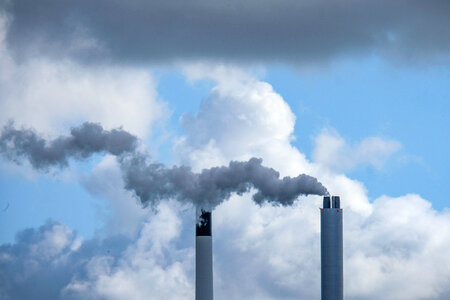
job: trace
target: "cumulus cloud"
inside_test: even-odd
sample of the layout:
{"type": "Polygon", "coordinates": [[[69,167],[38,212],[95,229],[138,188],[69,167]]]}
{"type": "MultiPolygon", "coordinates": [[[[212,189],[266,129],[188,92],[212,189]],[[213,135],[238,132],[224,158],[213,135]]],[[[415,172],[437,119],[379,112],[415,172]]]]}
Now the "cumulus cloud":
{"type": "Polygon", "coordinates": [[[360,165],[369,165],[380,170],[390,157],[401,149],[401,143],[391,139],[387,139],[375,136],[365,138],[359,143],[352,145],[348,145],[344,139],[334,130],[323,130],[319,135],[315,137],[315,147],[312,155],[314,162],[336,171],[343,171],[350,170],[360,165]]]}
{"type": "MultiPolygon", "coordinates": [[[[186,226],[183,221],[175,205],[162,204],[159,213],[143,224],[137,239],[132,243],[118,256],[93,257],[86,266],[87,272],[87,277],[73,278],[71,282],[62,290],[63,298],[74,299],[184,299],[193,298],[193,257],[194,253],[192,248],[182,248],[176,245],[175,241],[180,238],[181,226],[186,226]]],[[[193,234],[193,227],[189,233],[193,234]]],[[[194,218],[189,218],[193,223],[194,218]]]]}
{"type": "Polygon", "coordinates": [[[295,175],[299,169],[308,170],[308,164],[304,156],[290,145],[295,122],[295,117],[288,105],[269,83],[259,80],[253,76],[237,68],[224,65],[192,64],[184,67],[184,71],[188,79],[192,81],[206,79],[213,80],[215,84],[195,115],[186,114],[181,119],[181,124],[186,134],[180,138],[175,148],[182,162],[186,162],[195,169],[199,169],[225,163],[230,159],[239,160],[246,160],[253,156],[262,157],[267,164],[281,170],[283,175],[295,175]],[[290,158],[285,160],[279,158],[283,156],[290,158]]]}
{"type": "MultiPolygon", "coordinates": [[[[407,195],[399,198],[381,197],[373,202],[373,212],[366,217],[344,209],[344,253],[345,289],[346,299],[446,299],[445,295],[449,292],[446,284],[450,275],[448,267],[449,235],[450,214],[446,213],[439,213],[432,209],[430,203],[417,195],[407,195]]],[[[320,290],[320,248],[318,203],[303,202],[293,209],[254,207],[249,200],[234,199],[218,209],[215,214],[216,229],[214,233],[215,239],[215,266],[219,274],[216,286],[221,299],[238,298],[242,295],[252,295],[259,299],[310,299],[319,298],[320,290]],[[236,262],[236,256],[242,259],[236,262]]]]}
{"type": "Polygon", "coordinates": [[[8,244],[0,246],[0,295],[2,295],[2,299],[57,299],[61,288],[61,282],[69,280],[76,266],[67,263],[68,256],[79,248],[81,241],[77,240],[73,232],[63,224],[59,223],[47,222],[46,224],[37,229],[29,229],[18,233],[16,237],[16,241],[13,245],[8,244]]]}
{"type": "Polygon", "coordinates": [[[188,3],[157,0],[148,1],[134,0],[125,2],[100,0],[93,3],[87,0],[73,1],[66,0],[56,3],[46,0],[18,0],[6,2],[3,7],[12,17],[12,29],[8,36],[8,43],[21,58],[39,52],[55,57],[68,55],[92,62],[113,59],[124,61],[150,61],[155,62],[210,58],[218,59],[277,62],[281,61],[300,62],[323,61],[337,56],[359,53],[379,53],[413,61],[426,61],[447,57],[449,52],[448,1],[442,0],[422,1],[418,0],[386,1],[328,1],[324,0],[314,1],[218,1],[195,0],[188,3]]]}
{"type": "Polygon", "coordinates": [[[431,207],[431,203],[414,194],[410,194],[397,198],[383,196],[375,200],[373,204],[373,213],[360,224],[360,228],[348,228],[353,231],[347,233],[346,243],[346,276],[357,280],[347,284],[347,294],[354,295],[355,298],[374,299],[444,299],[449,290],[446,283],[450,277],[449,260],[447,253],[450,249],[449,235],[450,214],[446,211],[439,213],[431,207]]]}
{"type": "MultiPolygon", "coordinates": [[[[344,209],[344,262],[346,299],[386,299],[391,300],[447,299],[449,294],[450,262],[450,213],[435,211],[429,202],[418,195],[409,194],[398,198],[383,196],[370,202],[363,184],[309,160],[290,144],[295,118],[289,108],[270,85],[247,74],[243,77],[227,77],[227,68],[222,68],[221,76],[214,75],[215,86],[202,104],[199,112],[183,119],[187,134],[178,142],[180,161],[191,162],[194,168],[210,167],[218,161],[197,159],[199,154],[224,161],[256,155],[285,175],[309,170],[332,189],[332,193],[341,195],[344,209]],[[197,124],[203,124],[194,131],[187,129],[197,124]],[[238,84],[242,78],[247,84],[238,84]],[[247,132],[251,138],[245,139],[247,132]]],[[[160,203],[158,211],[142,217],[143,225],[138,227],[137,239],[93,239],[78,243],[73,232],[62,224],[52,223],[39,230],[27,231],[27,235],[34,238],[18,238],[14,244],[0,246],[0,280],[0,295],[13,298],[13,291],[29,291],[36,298],[69,299],[185,299],[193,297],[195,210],[191,207],[185,207],[174,201],[160,203]],[[49,285],[50,297],[38,286],[27,285],[30,281],[49,285]],[[25,263],[40,255],[44,263],[25,263]],[[51,249],[47,251],[18,250],[18,249],[51,249]],[[57,278],[57,280],[41,282],[46,278],[57,278]],[[37,274],[48,274],[39,278],[37,274]],[[41,270],[34,273],[29,270],[41,270]]],[[[213,214],[215,299],[315,299],[320,297],[319,207],[320,197],[301,198],[291,207],[263,205],[255,205],[249,192],[241,196],[235,195],[217,207],[213,214]]],[[[216,73],[212,67],[203,76],[197,67],[197,78],[204,78],[216,73]]],[[[100,176],[111,167],[106,162],[96,175],[100,176]]],[[[97,190],[103,195],[115,189],[105,186],[97,190]]],[[[237,74],[231,68],[228,74],[237,74]]]]}
{"type": "Polygon", "coordinates": [[[4,124],[13,118],[19,126],[31,127],[54,136],[71,125],[86,121],[99,122],[108,129],[121,126],[125,129],[141,137],[145,137],[149,134],[152,124],[166,116],[166,106],[157,98],[155,83],[148,71],[138,67],[81,65],[68,58],[57,62],[53,60],[44,58],[40,55],[33,55],[27,62],[19,63],[12,57],[15,52],[11,50],[6,41],[6,37],[13,30],[11,25],[12,17],[0,12],[0,124],[4,124]]]}
{"type": "Polygon", "coordinates": [[[254,156],[263,158],[265,164],[278,170],[282,176],[294,176],[300,173],[310,174],[319,179],[327,188],[331,194],[338,194],[348,199],[353,199],[346,206],[361,212],[370,213],[370,208],[366,192],[362,184],[307,160],[304,154],[291,145],[295,122],[295,116],[288,105],[269,83],[259,80],[251,74],[244,72],[238,68],[222,65],[195,64],[185,66],[185,72],[191,81],[206,79],[211,80],[216,84],[201,105],[198,113],[194,115],[184,115],[180,122],[187,134],[178,140],[175,148],[181,162],[192,166],[195,170],[199,170],[216,165],[224,164],[230,160],[244,160],[254,156]]]}
{"type": "MultiPolygon", "coordinates": [[[[62,223],[49,221],[38,229],[29,229],[18,233],[15,243],[0,246],[0,295],[4,300],[23,299],[166,299],[184,299],[193,298],[192,282],[193,266],[192,262],[194,253],[191,247],[183,248],[176,245],[175,240],[180,237],[182,223],[185,216],[180,209],[176,209],[176,205],[167,206],[161,205],[158,214],[142,223],[137,237],[134,241],[120,236],[113,236],[103,239],[99,238],[83,241],[77,238],[75,233],[62,223]]],[[[193,235],[194,227],[188,232],[193,235]]],[[[194,218],[188,218],[193,223],[194,218]]]]}
{"type": "MultiPolygon", "coordinates": [[[[295,118],[283,99],[269,85],[248,74],[243,74],[233,68],[194,65],[187,68],[189,77],[194,80],[211,79],[217,84],[203,102],[198,113],[181,119],[187,134],[180,140],[180,156],[198,168],[216,162],[197,158],[218,156],[222,160],[256,154],[277,167],[281,173],[300,172],[307,169],[329,188],[331,192],[342,196],[345,214],[344,218],[345,256],[345,291],[347,299],[444,299],[449,292],[444,282],[450,277],[449,269],[434,266],[438,260],[449,261],[445,254],[448,250],[450,237],[447,230],[440,231],[441,226],[448,227],[450,216],[447,212],[436,212],[430,203],[416,194],[395,198],[384,196],[370,202],[363,184],[319,163],[309,161],[290,144],[295,118]],[[430,266],[426,273],[420,271],[423,265],[421,258],[430,266]],[[267,126],[271,119],[278,120],[267,126]],[[405,277],[404,268],[410,272],[405,277]],[[246,134],[252,138],[245,139],[246,134]]],[[[320,199],[300,198],[293,209],[280,207],[254,206],[247,194],[242,197],[235,196],[218,207],[214,213],[215,287],[219,299],[237,299],[246,294],[258,299],[311,299],[319,297],[320,284],[319,213],[320,199]]],[[[374,138],[368,138],[355,147],[363,162],[378,166],[389,152],[395,152],[400,147],[399,142],[374,138]]]]}
{"type": "Polygon", "coordinates": [[[107,203],[106,207],[102,207],[97,210],[98,218],[104,221],[105,225],[100,229],[98,233],[105,236],[118,235],[123,235],[132,238],[136,238],[139,229],[141,225],[151,212],[142,208],[141,202],[133,196],[132,192],[125,190],[120,165],[115,157],[111,155],[107,155],[87,174],[83,174],[80,178],[80,182],[85,189],[92,195],[103,200],[107,203]]]}
{"type": "MultiPolygon", "coordinates": [[[[162,203],[157,214],[149,216],[141,225],[136,239],[131,240],[123,237],[95,238],[84,241],[77,239],[75,234],[62,223],[49,222],[37,230],[27,230],[19,233],[14,244],[0,246],[0,294],[3,299],[106,299],[185,299],[193,297],[194,253],[193,245],[194,231],[194,211],[173,203],[162,203]]],[[[319,215],[316,202],[300,202],[294,209],[285,207],[257,206],[247,197],[235,197],[221,206],[214,214],[213,230],[214,234],[215,299],[238,299],[244,297],[263,299],[313,299],[319,297],[320,290],[319,215]]],[[[374,212],[367,217],[346,214],[344,231],[345,281],[346,299],[413,299],[445,299],[450,291],[447,284],[450,272],[447,267],[449,263],[450,214],[433,211],[429,202],[415,194],[396,198],[384,196],[374,201],[374,212]]]]}

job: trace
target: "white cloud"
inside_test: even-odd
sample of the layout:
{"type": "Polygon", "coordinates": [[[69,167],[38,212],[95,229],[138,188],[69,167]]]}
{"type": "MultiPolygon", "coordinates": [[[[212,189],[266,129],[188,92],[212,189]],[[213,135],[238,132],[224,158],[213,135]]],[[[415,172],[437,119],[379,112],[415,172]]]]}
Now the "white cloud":
{"type": "Polygon", "coordinates": [[[373,202],[373,213],[356,227],[347,229],[346,245],[346,260],[347,294],[366,299],[445,299],[441,294],[448,291],[448,281],[450,277],[449,258],[447,254],[450,250],[450,214],[446,212],[439,213],[432,208],[431,203],[413,194],[395,198],[383,196],[373,202]]]}
{"type": "Polygon", "coordinates": [[[78,279],[74,278],[64,289],[63,296],[68,298],[83,299],[186,299],[193,298],[193,282],[192,278],[193,270],[193,257],[194,253],[192,248],[176,249],[175,240],[180,237],[182,222],[177,205],[164,203],[159,208],[159,213],[144,223],[136,241],[129,245],[127,249],[117,257],[107,256],[95,257],[90,260],[87,266],[88,273],[87,278],[78,279]]]}
{"type": "Polygon", "coordinates": [[[360,212],[370,213],[371,209],[363,185],[342,175],[337,174],[320,165],[310,163],[303,154],[290,144],[293,137],[295,117],[288,105],[280,95],[274,91],[269,83],[261,81],[237,68],[218,65],[197,64],[184,67],[190,80],[211,79],[216,83],[207,98],[202,102],[199,112],[195,115],[187,115],[182,118],[181,123],[187,134],[179,140],[176,148],[182,162],[190,165],[197,170],[212,166],[226,164],[231,160],[246,160],[254,156],[263,158],[263,164],[274,168],[280,172],[282,176],[296,176],[300,173],[306,173],[317,177],[331,192],[353,200],[347,201],[347,207],[360,212]]]}
{"type": "MultiPolygon", "coordinates": [[[[167,116],[166,104],[158,99],[155,81],[147,69],[139,67],[79,64],[70,60],[53,60],[41,58],[38,53],[22,62],[16,61],[5,41],[11,20],[9,16],[0,12],[0,129],[11,119],[19,126],[30,127],[46,136],[52,137],[62,134],[67,134],[68,127],[77,126],[84,121],[99,122],[107,129],[121,127],[143,139],[148,137],[154,124],[167,116]]],[[[120,189],[121,179],[117,169],[111,166],[110,170],[105,170],[108,163],[104,162],[94,170],[91,180],[96,180],[98,195],[103,191],[101,196],[108,197],[113,211],[121,210],[121,214],[116,216],[121,220],[113,222],[107,231],[130,234],[136,230],[136,225],[141,219],[136,216],[140,210],[134,206],[131,197],[120,189]],[[115,189],[107,189],[104,185],[109,185],[115,189]],[[123,197],[130,202],[128,207],[123,197]],[[100,180],[99,176],[104,176],[104,180],[100,180]]],[[[18,173],[30,179],[42,177],[25,161],[19,166],[3,159],[0,167],[10,173],[18,173]]],[[[52,179],[74,181],[76,180],[77,167],[64,170],[58,170],[52,179]]],[[[83,45],[87,47],[95,45],[80,27],[80,39],[83,39],[83,45]]],[[[73,45],[80,45],[78,39],[73,45]]]]}
{"type": "MultiPolygon", "coordinates": [[[[450,277],[449,260],[447,253],[450,249],[450,215],[446,213],[439,213],[432,209],[430,203],[416,195],[408,195],[398,198],[382,197],[374,201],[372,213],[366,217],[346,211],[344,217],[344,253],[345,289],[346,299],[445,299],[444,293],[449,291],[446,283],[450,277]]],[[[214,233],[215,241],[216,294],[220,295],[217,299],[236,299],[246,294],[259,299],[312,299],[320,297],[320,248],[318,203],[304,200],[293,208],[275,207],[257,207],[247,198],[236,197],[218,208],[214,213],[216,226],[214,233]]]]}
{"type": "MultiPolygon", "coordinates": [[[[0,294],[8,295],[13,299],[33,295],[35,299],[48,299],[48,294],[53,299],[193,299],[194,252],[193,245],[194,211],[173,202],[165,202],[159,208],[159,212],[150,216],[143,222],[136,240],[103,241],[96,238],[79,243],[71,230],[61,223],[49,223],[38,230],[22,232],[14,245],[0,246],[0,294]],[[51,255],[36,255],[35,246],[45,246],[52,251],[51,255]]],[[[247,195],[243,197],[236,196],[216,209],[213,217],[215,299],[239,299],[245,297],[253,299],[313,299],[319,297],[320,285],[319,219],[318,202],[302,201],[291,207],[256,206],[247,195]]],[[[448,292],[450,237],[450,214],[438,213],[431,208],[430,203],[415,194],[396,198],[384,196],[374,202],[373,214],[362,218],[346,213],[344,219],[345,291],[346,299],[444,299],[448,292]]]]}
{"type": "MultiPolygon", "coordinates": [[[[181,226],[186,226],[186,218],[192,226],[194,218],[181,207],[173,203],[160,205],[158,214],[153,214],[141,224],[138,236],[134,241],[117,237],[95,238],[81,242],[67,226],[61,223],[51,221],[36,230],[27,230],[20,232],[14,244],[0,246],[0,294],[3,299],[100,299],[186,299],[193,298],[193,253],[192,244],[187,247],[179,247],[176,242],[182,232],[181,226]]],[[[193,226],[190,231],[183,233],[193,237],[193,226]]]]}
{"type": "Polygon", "coordinates": [[[9,21],[7,15],[0,15],[0,126],[10,120],[14,120],[17,124],[31,127],[50,134],[60,133],[68,127],[83,121],[101,122],[106,128],[123,126],[127,130],[142,137],[146,137],[150,131],[151,125],[164,116],[166,109],[164,104],[157,99],[154,80],[144,68],[122,67],[117,67],[102,65],[93,66],[81,65],[69,60],[52,61],[48,59],[43,59],[38,56],[21,63],[16,62],[6,46],[5,38],[8,30],[9,21]]]}
{"type": "MultiPolygon", "coordinates": [[[[344,208],[345,295],[347,300],[366,299],[437,299],[444,300],[450,293],[448,282],[450,278],[450,213],[434,211],[429,202],[417,195],[407,195],[396,198],[384,196],[369,202],[364,185],[320,164],[308,161],[305,156],[290,144],[295,118],[289,107],[270,85],[240,71],[219,67],[219,73],[212,65],[204,71],[197,66],[193,77],[214,79],[216,85],[203,103],[199,112],[182,120],[187,133],[177,144],[181,161],[190,163],[197,169],[227,162],[231,159],[246,159],[252,156],[263,157],[265,165],[275,167],[284,175],[296,175],[303,172],[316,176],[335,194],[341,195],[344,208]]],[[[119,198],[133,200],[119,194],[116,205],[116,218],[118,227],[124,227],[123,231],[115,229],[110,232],[128,233],[138,228],[135,240],[102,241],[95,238],[75,247],[71,246],[73,238],[44,238],[46,234],[40,234],[38,239],[23,239],[10,246],[0,246],[0,284],[0,295],[23,289],[29,281],[15,280],[29,265],[15,264],[30,255],[25,251],[16,251],[26,244],[48,243],[59,249],[68,244],[61,252],[69,263],[57,259],[60,269],[39,265],[35,270],[46,271],[50,278],[55,278],[58,270],[65,270],[63,280],[46,283],[64,299],[193,299],[194,252],[193,243],[194,210],[170,201],[162,203],[158,213],[141,213],[135,208],[126,208],[119,198]],[[145,222],[140,226],[128,220],[134,216],[145,222]]],[[[319,197],[303,197],[292,207],[257,206],[252,202],[250,194],[233,197],[219,206],[213,213],[215,299],[318,299],[320,292],[319,197]]],[[[108,173],[108,179],[91,192],[114,198],[120,180],[114,172],[114,163],[107,158],[96,169],[92,175],[93,182],[108,173]]],[[[63,232],[47,229],[43,232],[63,232]]]]}
{"type": "Polygon", "coordinates": [[[49,230],[44,232],[41,240],[38,242],[30,246],[30,255],[39,259],[43,259],[48,260],[58,255],[66,248],[72,243],[72,233],[70,229],[60,224],[56,224],[49,230]]]}
{"type": "Polygon", "coordinates": [[[401,144],[397,141],[374,136],[365,138],[359,143],[352,145],[348,145],[344,139],[334,130],[323,130],[315,139],[315,147],[313,153],[313,158],[314,162],[328,168],[337,171],[343,171],[352,169],[360,165],[370,165],[380,170],[390,157],[401,149],[401,144]]]}
{"type": "Polygon", "coordinates": [[[81,184],[86,188],[89,193],[96,197],[104,199],[107,204],[106,207],[102,206],[97,209],[98,218],[104,221],[104,227],[100,229],[102,235],[115,235],[119,234],[124,235],[135,239],[141,224],[148,216],[150,212],[142,207],[138,200],[132,196],[130,192],[124,189],[124,185],[119,164],[114,156],[109,155],[104,157],[100,163],[96,165],[89,174],[83,174],[80,179],[81,184]]]}
{"type": "Polygon", "coordinates": [[[195,115],[185,115],[181,120],[181,124],[186,134],[180,141],[176,148],[183,160],[197,169],[222,164],[228,163],[229,159],[240,160],[246,160],[253,156],[265,157],[265,163],[277,168],[285,175],[294,175],[300,169],[309,168],[304,156],[290,145],[295,123],[295,116],[281,96],[273,90],[272,86],[266,82],[260,81],[239,69],[221,65],[215,66],[200,64],[185,66],[185,72],[190,80],[211,79],[216,83],[209,95],[202,103],[199,112],[195,115]],[[290,159],[279,159],[283,156],[290,159]],[[203,159],[214,157],[217,159],[203,159]]]}
{"type": "Polygon", "coordinates": [[[70,264],[70,254],[79,250],[81,241],[75,237],[73,231],[61,223],[49,222],[37,229],[29,229],[18,233],[15,244],[0,245],[0,294],[4,300],[15,299],[56,299],[61,289],[61,281],[68,280],[74,275],[76,268],[76,264],[70,264]]]}
{"type": "MultiPolygon", "coordinates": [[[[311,163],[295,148],[290,144],[295,118],[286,103],[268,84],[248,75],[243,75],[233,68],[227,73],[226,68],[210,66],[200,68],[196,65],[188,73],[191,79],[205,78],[215,80],[216,84],[196,115],[183,119],[182,124],[186,129],[186,136],[180,141],[183,159],[198,169],[224,163],[231,159],[246,159],[251,156],[263,157],[265,164],[278,170],[284,175],[294,175],[305,172],[315,176],[327,186],[331,192],[342,196],[345,213],[345,291],[347,299],[444,299],[449,290],[444,283],[450,279],[450,269],[441,266],[450,265],[450,260],[445,254],[450,246],[450,233],[441,227],[449,228],[450,218],[449,213],[433,211],[430,203],[417,195],[408,195],[398,198],[382,197],[369,203],[364,185],[336,172],[362,163],[379,167],[402,146],[396,141],[372,137],[367,138],[355,146],[349,146],[336,134],[322,134],[321,146],[332,146],[320,149],[320,161],[311,163]],[[340,160],[337,168],[331,164],[332,158],[340,160]],[[345,161],[345,155],[350,155],[354,160],[345,161]],[[221,157],[215,161],[203,157],[221,157]]],[[[217,299],[237,299],[245,295],[250,298],[261,299],[310,299],[319,297],[320,283],[319,214],[320,199],[312,197],[304,198],[293,208],[263,206],[259,207],[252,203],[248,194],[241,197],[236,196],[219,206],[214,212],[215,262],[215,288],[217,299]]]]}

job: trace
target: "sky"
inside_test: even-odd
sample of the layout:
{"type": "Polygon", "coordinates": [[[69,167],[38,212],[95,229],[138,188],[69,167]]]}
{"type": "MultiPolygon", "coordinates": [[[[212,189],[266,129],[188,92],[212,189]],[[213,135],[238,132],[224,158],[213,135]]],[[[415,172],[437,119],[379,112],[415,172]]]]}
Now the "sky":
{"type": "MultiPolygon", "coordinates": [[[[449,188],[450,118],[450,3],[446,1],[328,1],[292,0],[204,1],[104,1],[0,0],[0,243],[0,299],[190,299],[194,297],[195,252],[194,233],[196,209],[186,194],[167,193],[148,205],[138,193],[150,185],[133,186],[126,160],[118,152],[125,143],[110,143],[102,137],[130,133],[135,151],[168,167],[187,166],[197,173],[212,167],[228,166],[230,162],[262,158],[262,166],[275,169],[281,177],[305,174],[315,177],[333,195],[340,195],[344,214],[344,293],[346,299],[448,299],[450,295],[450,215],[449,188]],[[82,126],[102,126],[101,138],[86,140],[93,148],[70,142],[52,145],[71,147],[56,163],[49,163],[54,156],[40,156],[48,165],[35,163],[40,142],[15,144],[3,137],[10,126],[41,138],[46,146],[75,134],[82,126]]],[[[320,299],[320,195],[298,196],[291,206],[253,200],[258,187],[233,190],[213,209],[214,299],[320,299]]]]}

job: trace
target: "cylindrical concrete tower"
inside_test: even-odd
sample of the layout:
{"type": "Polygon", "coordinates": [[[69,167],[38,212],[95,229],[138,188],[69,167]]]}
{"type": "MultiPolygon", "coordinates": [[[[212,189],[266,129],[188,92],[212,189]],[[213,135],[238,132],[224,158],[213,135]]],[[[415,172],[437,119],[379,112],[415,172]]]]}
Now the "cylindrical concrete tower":
{"type": "Polygon", "coordinates": [[[198,300],[213,300],[213,274],[212,249],[211,212],[201,210],[200,215],[197,220],[196,229],[196,276],[195,299],[198,300]]]}
{"type": "Polygon", "coordinates": [[[323,199],[323,207],[321,210],[321,300],[343,300],[343,217],[343,212],[340,206],[340,198],[337,196],[333,196],[331,200],[329,196],[325,196],[323,199]],[[332,203],[330,205],[330,199],[332,203]]]}

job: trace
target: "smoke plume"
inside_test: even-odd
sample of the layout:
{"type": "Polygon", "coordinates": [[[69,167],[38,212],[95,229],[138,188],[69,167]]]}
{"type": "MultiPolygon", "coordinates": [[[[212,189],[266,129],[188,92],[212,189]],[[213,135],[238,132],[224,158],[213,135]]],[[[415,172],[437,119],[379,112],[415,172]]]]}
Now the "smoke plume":
{"type": "Polygon", "coordinates": [[[262,166],[262,159],[252,158],[246,162],[231,161],[228,166],[216,167],[205,169],[198,173],[192,172],[191,168],[186,166],[176,166],[169,168],[160,163],[152,162],[149,156],[136,150],[138,138],[121,129],[106,131],[99,124],[85,123],[80,126],[72,129],[69,136],[59,137],[49,142],[29,129],[16,130],[11,123],[4,127],[0,139],[0,153],[5,157],[17,163],[21,162],[21,158],[28,159],[35,169],[47,169],[52,166],[65,167],[68,163],[68,159],[82,159],[96,153],[107,153],[117,156],[121,168],[126,190],[132,191],[139,199],[143,206],[155,207],[162,199],[174,198],[182,202],[190,203],[207,210],[212,210],[219,204],[230,197],[232,193],[243,194],[253,188],[257,190],[252,199],[259,204],[266,202],[283,206],[291,205],[299,195],[324,195],[328,193],[325,187],[314,177],[303,174],[296,177],[285,177],[280,180],[280,174],[272,168],[262,166]]]}
{"type": "Polygon", "coordinates": [[[131,152],[135,150],[137,143],[137,138],[129,133],[121,129],[114,129],[110,131],[104,130],[101,125],[93,123],[85,122],[80,127],[72,128],[69,136],[61,136],[51,141],[47,141],[30,129],[15,129],[12,122],[4,127],[0,137],[0,153],[8,159],[20,164],[22,159],[27,159],[35,169],[47,169],[52,166],[64,167],[68,165],[68,158],[81,159],[87,158],[93,154],[98,153],[107,153],[118,156],[126,152],[131,152]]]}
{"type": "Polygon", "coordinates": [[[189,167],[184,166],[168,168],[161,164],[155,163],[149,163],[146,156],[137,155],[132,157],[125,157],[121,162],[126,188],[135,192],[143,205],[154,205],[164,198],[175,198],[181,201],[187,201],[207,210],[211,210],[223,201],[229,198],[232,193],[242,194],[249,191],[253,186],[257,191],[253,198],[256,203],[260,204],[265,201],[274,204],[291,205],[299,195],[323,195],[328,193],[326,189],[316,178],[303,174],[293,178],[289,177],[280,178],[279,173],[273,169],[262,166],[262,159],[252,158],[246,162],[231,161],[228,166],[216,167],[205,169],[198,173],[193,173],[189,167]]]}

